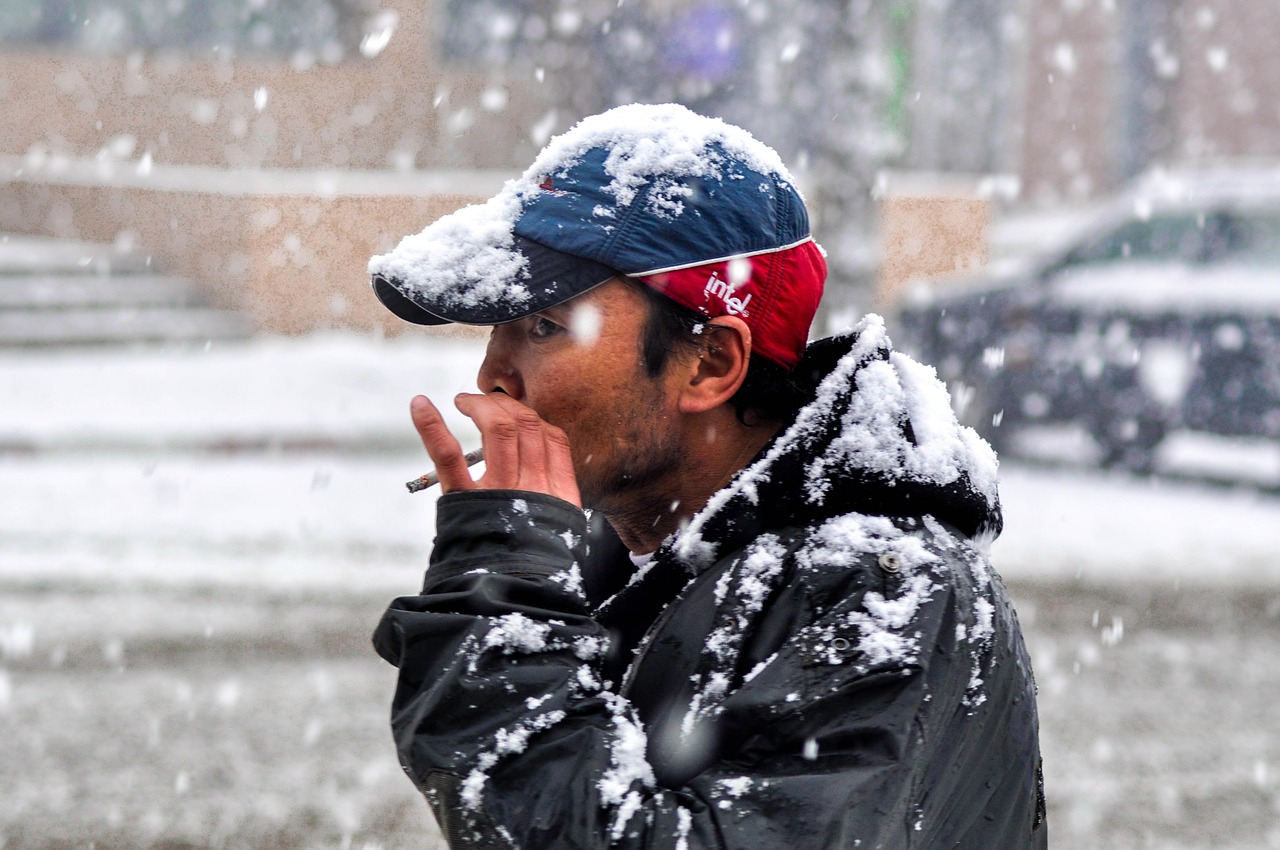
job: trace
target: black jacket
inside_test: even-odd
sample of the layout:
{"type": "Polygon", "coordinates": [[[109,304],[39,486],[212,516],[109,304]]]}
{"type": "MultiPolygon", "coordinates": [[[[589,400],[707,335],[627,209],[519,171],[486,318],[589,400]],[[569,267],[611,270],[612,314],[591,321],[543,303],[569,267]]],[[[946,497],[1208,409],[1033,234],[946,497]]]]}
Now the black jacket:
{"type": "Polygon", "coordinates": [[[994,457],[975,434],[957,425],[933,371],[892,350],[876,316],[852,334],[812,344],[797,373],[813,383],[813,399],[759,457],[639,569],[607,539],[592,533],[582,512],[555,498],[512,491],[457,492],[439,499],[437,540],[421,595],[395,600],[374,635],[379,654],[401,669],[391,722],[404,769],[426,796],[451,847],[556,848],[964,848],[1002,850],[1045,846],[1034,686],[1025,647],[1005,588],[974,544],[1000,531],[994,457]]]}

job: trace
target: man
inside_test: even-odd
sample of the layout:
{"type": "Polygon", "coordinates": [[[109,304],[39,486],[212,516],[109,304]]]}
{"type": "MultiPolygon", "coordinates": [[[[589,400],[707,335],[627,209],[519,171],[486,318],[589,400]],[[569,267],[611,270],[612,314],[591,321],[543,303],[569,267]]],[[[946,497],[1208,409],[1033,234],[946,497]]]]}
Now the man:
{"type": "Polygon", "coordinates": [[[958,426],[933,371],[892,350],[879,317],[869,316],[849,334],[805,345],[826,272],[801,199],[778,156],[741,130],[674,106],[630,106],[587,119],[555,141],[494,199],[444,218],[369,264],[378,296],[398,316],[419,323],[461,322],[494,326],[475,393],[454,400],[480,431],[487,467],[476,479],[432,401],[414,398],[412,419],[441,478],[437,537],[421,594],[394,601],[374,635],[378,652],[401,670],[391,720],[402,765],[426,797],[452,848],[1020,848],[1045,846],[1034,690],[1028,659],[1006,591],[978,549],[1001,528],[993,453],[972,431],[958,426]]]}

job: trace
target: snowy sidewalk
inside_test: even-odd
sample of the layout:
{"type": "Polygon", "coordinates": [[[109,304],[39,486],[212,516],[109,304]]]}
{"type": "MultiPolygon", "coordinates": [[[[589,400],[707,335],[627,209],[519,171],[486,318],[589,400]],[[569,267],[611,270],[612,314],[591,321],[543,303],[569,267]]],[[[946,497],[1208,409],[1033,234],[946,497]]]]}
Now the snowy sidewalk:
{"type": "MultiPolygon", "coordinates": [[[[447,404],[455,392],[471,389],[483,349],[482,339],[437,337],[384,340],[343,333],[298,339],[265,339],[192,350],[72,351],[0,354],[0,580],[136,581],[409,592],[419,581],[433,535],[434,492],[409,496],[402,485],[429,466],[407,417],[408,399],[421,391],[442,400],[465,444],[475,433],[447,404]]],[[[1279,498],[1246,489],[1236,491],[1093,472],[1035,469],[1006,464],[1001,473],[1007,530],[993,547],[993,560],[1007,579],[1097,584],[1138,582],[1280,586],[1279,498]]]]}
{"type": "Polygon", "coordinates": [[[474,429],[448,403],[455,393],[472,389],[485,342],[481,337],[408,336],[390,341],[346,332],[292,339],[272,338],[213,345],[202,351],[179,348],[98,349],[0,352],[0,578],[75,577],[96,581],[151,581],[291,587],[341,586],[413,589],[432,537],[434,494],[408,495],[403,484],[430,466],[409,421],[408,401],[419,392],[436,398],[463,442],[476,440],[474,429]]]}

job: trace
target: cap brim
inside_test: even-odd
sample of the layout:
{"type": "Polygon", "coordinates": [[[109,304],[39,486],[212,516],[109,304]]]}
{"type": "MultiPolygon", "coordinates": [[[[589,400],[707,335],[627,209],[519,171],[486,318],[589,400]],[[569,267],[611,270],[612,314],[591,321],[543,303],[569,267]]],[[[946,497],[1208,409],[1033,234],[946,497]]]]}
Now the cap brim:
{"type": "Polygon", "coordinates": [[[376,273],[371,279],[374,292],[384,306],[399,318],[420,325],[455,323],[475,325],[496,325],[518,320],[574,298],[618,276],[619,272],[606,265],[552,249],[538,242],[515,234],[514,246],[526,259],[527,278],[521,282],[530,296],[516,303],[509,300],[468,303],[466,287],[445,290],[438,298],[431,298],[407,282],[376,273]]]}

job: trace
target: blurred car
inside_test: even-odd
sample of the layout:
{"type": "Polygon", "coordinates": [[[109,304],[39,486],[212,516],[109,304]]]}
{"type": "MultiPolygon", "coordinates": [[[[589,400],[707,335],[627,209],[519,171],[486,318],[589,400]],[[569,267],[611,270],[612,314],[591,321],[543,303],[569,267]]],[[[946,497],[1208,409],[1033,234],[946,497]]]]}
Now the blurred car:
{"type": "Polygon", "coordinates": [[[1176,428],[1230,436],[1280,436],[1280,166],[1153,172],[1092,214],[1058,246],[1032,258],[967,277],[931,281],[915,289],[897,314],[899,344],[935,367],[950,387],[957,412],[1002,451],[1016,451],[1015,435],[1029,426],[1068,423],[1084,427],[1097,445],[1099,463],[1141,470],[1152,468],[1156,446],[1176,428]]]}

